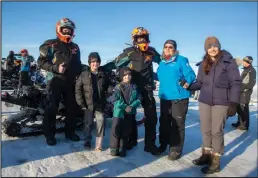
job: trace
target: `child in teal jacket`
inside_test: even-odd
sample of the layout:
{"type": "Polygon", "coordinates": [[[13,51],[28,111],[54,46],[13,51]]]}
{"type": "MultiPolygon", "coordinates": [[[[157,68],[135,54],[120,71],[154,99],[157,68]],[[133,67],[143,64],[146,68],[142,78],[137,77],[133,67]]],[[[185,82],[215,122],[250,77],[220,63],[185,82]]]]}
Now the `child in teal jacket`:
{"type": "Polygon", "coordinates": [[[117,156],[126,157],[126,149],[128,146],[128,140],[131,133],[134,128],[132,127],[136,127],[135,121],[137,107],[141,104],[140,95],[135,85],[131,83],[131,70],[127,67],[125,67],[120,69],[119,73],[121,81],[115,88],[111,100],[114,104],[113,118],[112,125],[110,145],[110,151],[112,156],[117,156]]]}

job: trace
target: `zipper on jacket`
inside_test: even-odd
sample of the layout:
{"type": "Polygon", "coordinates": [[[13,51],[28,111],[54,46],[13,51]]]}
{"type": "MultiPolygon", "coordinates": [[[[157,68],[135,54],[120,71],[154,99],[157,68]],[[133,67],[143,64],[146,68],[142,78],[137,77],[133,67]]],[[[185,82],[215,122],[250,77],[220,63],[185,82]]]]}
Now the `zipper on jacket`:
{"type": "Polygon", "coordinates": [[[212,96],[212,100],[211,103],[213,107],[213,95],[214,85],[215,75],[216,71],[215,73],[217,65],[218,64],[215,64],[214,69],[213,79],[212,90],[212,94],[211,98],[212,96]]]}

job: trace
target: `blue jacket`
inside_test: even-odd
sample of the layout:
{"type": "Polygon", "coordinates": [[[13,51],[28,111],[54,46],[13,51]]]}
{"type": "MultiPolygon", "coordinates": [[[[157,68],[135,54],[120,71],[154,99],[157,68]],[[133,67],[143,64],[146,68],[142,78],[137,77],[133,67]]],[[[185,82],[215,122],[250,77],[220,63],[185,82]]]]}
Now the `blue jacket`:
{"type": "Polygon", "coordinates": [[[189,98],[191,94],[190,93],[189,91],[180,86],[179,82],[181,79],[185,79],[189,85],[196,79],[196,76],[193,70],[189,64],[188,60],[187,58],[180,55],[177,55],[168,60],[164,59],[162,59],[162,60],[159,64],[157,71],[158,78],[160,82],[159,91],[159,96],[161,99],[168,100],[177,100],[189,98]]]}
{"type": "Polygon", "coordinates": [[[21,67],[21,71],[30,71],[30,65],[34,60],[35,59],[31,56],[25,56],[27,57],[22,57],[21,60],[22,62],[21,67]]]}

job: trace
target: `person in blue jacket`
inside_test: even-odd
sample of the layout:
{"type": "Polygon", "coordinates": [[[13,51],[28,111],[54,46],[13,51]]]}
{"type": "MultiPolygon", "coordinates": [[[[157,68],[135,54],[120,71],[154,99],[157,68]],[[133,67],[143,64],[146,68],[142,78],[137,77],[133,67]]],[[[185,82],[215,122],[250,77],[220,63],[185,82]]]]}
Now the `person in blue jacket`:
{"type": "Polygon", "coordinates": [[[35,61],[33,56],[30,56],[27,50],[26,49],[22,49],[20,52],[22,57],[21,60],[21,67],[20,71],[19,86],[17,87],[21,88],[23,85],[27,85],[29,84],[29,80],[30,64],[34,61],[35,61]]]}
{"type": "Polygon", "coordinates": [[[196,79],[196,75],[190,65],[187,58],[178,54],[176,41],[172,40],[167,40],[164,45],[162,59],[157,70],[158,78],[160,82],[159,90],[160,104],[160,116],[159,139],[160,143],[159,152],[165,152],[168,145],[170,146],[169,150],[168,159],[172,160],[176,160],[181,156],[183,148],[184,143],[185,131],[185,122],[186,116],[188,109],[188,105],[191,94],[186,88],[196,79]]]}

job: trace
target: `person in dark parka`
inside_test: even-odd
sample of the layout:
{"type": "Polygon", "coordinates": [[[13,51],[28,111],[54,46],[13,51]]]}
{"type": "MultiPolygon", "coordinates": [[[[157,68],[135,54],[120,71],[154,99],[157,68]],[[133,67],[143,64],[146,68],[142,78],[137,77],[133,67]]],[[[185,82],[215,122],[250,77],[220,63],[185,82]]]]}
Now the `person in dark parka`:
{"type": "Polygon", "coordinates": [[[251,56],[245,56],[247,57],[243,58],[243,65],[244,69],[241,75],[241,79],[242,83],[241,82],[240,97],[240,102],[237,107],[238,120],[237,123],[233,123],[232,126],[240,130],[248,130],[249,128],[249,104],[253,90],[254,85],[255,87],[256,81],[256,71],[252,65],[253,59],[251,56]]]}
{"type": "Polygon", "coordinates": [[[221,50],[221,46],[219,40],[215,37],[208,37],[205,42],[204,46],[206,53],[200,66],[199,67],[196,82],[190,85],[189,90],[200,90],[199,103],[200,119],[203,145],[202,146],[202,156],[192,162],[196,165],[204,165],[209,165],[204,167],[200,170],[204,173],[210,174],[220,171],[220,158],[224,151],[224,125],[227,118],[236,114],[236,109],[239,102],[240,86],[241,82],[240,75],[237,64],[230,53],[225,50],[221,50]]]}

